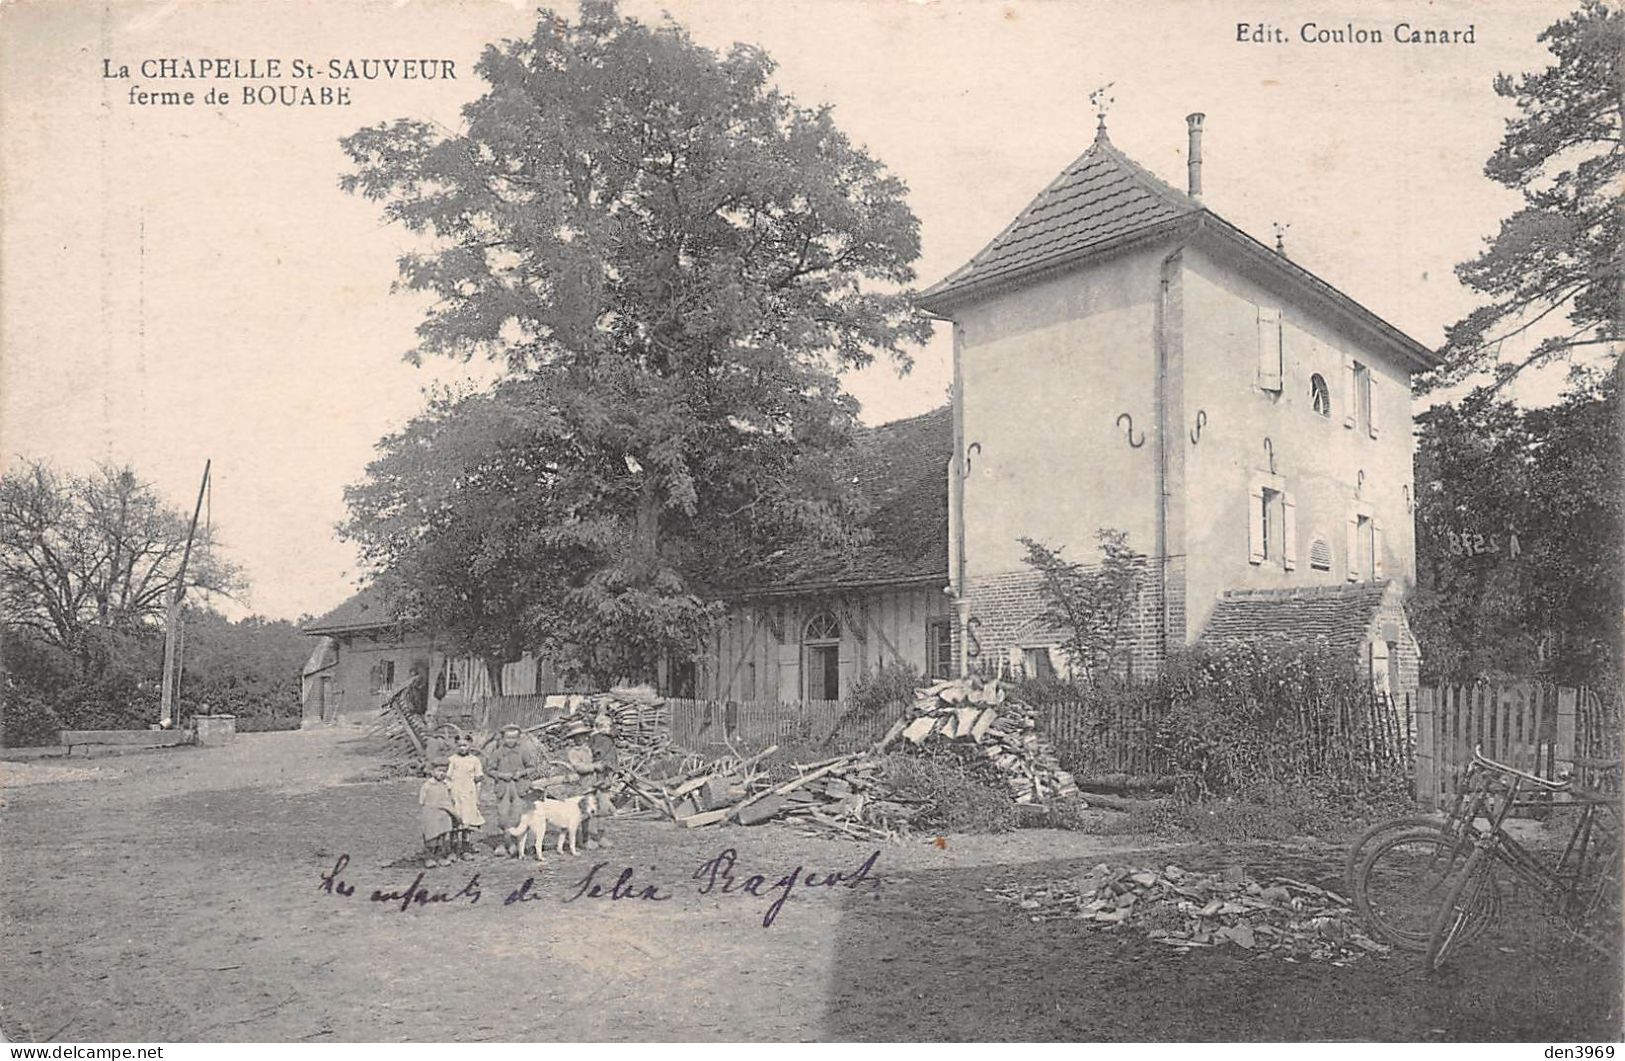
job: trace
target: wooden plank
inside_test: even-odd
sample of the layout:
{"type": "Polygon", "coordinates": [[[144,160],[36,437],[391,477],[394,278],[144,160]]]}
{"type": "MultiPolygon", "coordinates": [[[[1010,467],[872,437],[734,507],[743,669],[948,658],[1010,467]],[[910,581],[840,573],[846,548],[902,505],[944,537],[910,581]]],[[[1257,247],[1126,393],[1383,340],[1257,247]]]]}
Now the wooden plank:
{"type": "Polygon", "coordinates": [[[66,746],[97,745],[135,747],[169,747],[187,743],[190,739],[190,732],[184,729],[144,730],[64,730],[60,732],[60,743],[66,746]]]}
{"type": "Polygon", "coordinates": [[[1439,800],[1435,743],[1435,700],[1438,690],[1433,687],[1423,687],[1418,690],[1417,734],[1417,747],[1414,760],[1416,775],[1416,789],[1419,797],[1425,806],[1436,808],[1439,800]]]}

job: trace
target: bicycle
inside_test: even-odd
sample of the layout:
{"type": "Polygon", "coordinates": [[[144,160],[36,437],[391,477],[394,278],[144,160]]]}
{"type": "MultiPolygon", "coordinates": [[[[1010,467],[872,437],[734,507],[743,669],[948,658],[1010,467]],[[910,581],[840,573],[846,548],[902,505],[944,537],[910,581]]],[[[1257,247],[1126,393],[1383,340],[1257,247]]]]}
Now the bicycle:
{"type": "MultiPolygon", "coordinates": [[[[1345,878],[1352,904],[1374,936],[1404,950],[1423,952],[1427,947],[1436,911],[1455,876],[1471,852],[1472,822],[1482,813],[1487,796],[1481,768],[1469,766],[1467,779],[1451,808],[1442,816],[1406,816],[1383,822],[1365,831],[1350,848],[1346,861],[1345,878]]],[[[1483,931],[1499,912],[1500,892],[1498,884],[1483,893],[1477,913],[1467,927],[1472,937],[1483,931]]]]}
{"type": "MultiPolygon", "coordinates": [[[[1470,823],[1472,850],[1447,889],[1432,923],[1426,954],[1430,969],[1441,969],[1457,950],[1485,927],[1480,923],[1491,893],[1499,890],[1494,876],[1497,865],[1504,865],[1537,893],[1581,942],[1606,955],[1617,950],[1621,932],[1621,855],[1618,795],[1577,790],[1569,778],[1551,781],[1484,757],[1481,748],[1475,748],[1473,764],[1504,788],[1490,802],[1488,828],[1480,830],[1470,823]],[[1524,791],[1534,791],[1545,798],[1536,802],[1551,808],[1570,806],[1580,811],[1562,854],[1550,866],[1508,834],[1503,825],[1512,807],[1531,804],[1517,798],[1524,791]],[[1560,793],[1578,798],[1567,804],[1552,801],[1560,793]],[[1603,811],[1612,813],[1612,826],[1603,811]]],[[[1617,768],[1618,763],[1587,761],[1577,765],[1617,768]]]]}

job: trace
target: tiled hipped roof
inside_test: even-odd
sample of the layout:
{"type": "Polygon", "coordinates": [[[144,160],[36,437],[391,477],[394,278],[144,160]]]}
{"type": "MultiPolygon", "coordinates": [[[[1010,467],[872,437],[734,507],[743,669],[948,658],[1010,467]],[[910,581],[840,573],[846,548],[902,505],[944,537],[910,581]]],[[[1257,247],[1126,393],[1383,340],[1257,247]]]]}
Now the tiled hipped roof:
{"type": "Polygon", "coordinates": [[[1322,640],[1336,650],[1354,650],[1365,641],[1387,593],[1389,582],[1378,581],[1325,586],[1229,591],[1221,596],[1200,639],[1202,643],[1281,641],[1300,642],[1322,640]]]}
{"type": "Polygon", "coordinates": [[[939,297],[953,295],[1045,269],[1199,212],[1200,204],[1137,165],[1112,144],[1102,129],[1089,149],[1065,169],[1004,231],[965,265],[929,289],[922,298],[928,306],[939,297]]]}
{"type": "Polygon", "coordinates": [[[953,452],[951,407],[863,431],[841,465],[872,508],[867,523],[872,540],[851,550],[824,550],[811,542],[767,565],[767,574],[758,584],[762,590],[781,591],[818,586],[853,586],[892,582],[946,581],[948,568],[948,523],[947,464],[953,452]]]}

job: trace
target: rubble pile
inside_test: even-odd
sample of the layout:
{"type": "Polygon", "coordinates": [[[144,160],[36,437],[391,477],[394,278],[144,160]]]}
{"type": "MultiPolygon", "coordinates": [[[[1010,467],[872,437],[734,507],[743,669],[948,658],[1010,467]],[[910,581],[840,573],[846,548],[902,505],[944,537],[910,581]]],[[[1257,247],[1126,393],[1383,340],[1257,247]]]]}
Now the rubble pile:
{"type": "Polygon", "coordinates": [[[1194,873],[1172,864],[1158,870],[1141,867],[1099,864],[1080,876],[1031,885],[1017,884],[985,889],[993,900],[1018,905],[1033,921],[1074,920],[1136,932],[1178,951],[1225,946],[1269,954],[1288,962],[1317,961],[1343,966],[1363,957],[1389,953],[1389,946],[1370,939],[1347,899],[1335,893],[1298,880],[1278,876],[1265,883],[1247,880],[1237,865],[1220,874],[1194,873]]]}

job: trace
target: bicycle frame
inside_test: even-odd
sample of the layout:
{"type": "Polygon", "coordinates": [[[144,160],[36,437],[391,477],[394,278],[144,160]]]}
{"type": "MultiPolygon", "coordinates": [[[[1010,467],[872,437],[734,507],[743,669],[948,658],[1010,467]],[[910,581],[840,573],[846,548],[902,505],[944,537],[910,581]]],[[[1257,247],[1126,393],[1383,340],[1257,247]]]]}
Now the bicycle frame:
{"type": "Polygon", "coordinates": [[[1612,799],[1583,796],[1566,805],[1580,809],[1563,854],[1550,866],[1504,830],[1504,821],[1515,806],[1565,807],[1540,800],[1518,800],[1519,793],[1533,789],[1546,794],[1573,793],[1569,780],[1553,782],[1486,758],[1476,748],[1472,766],[1486,771],[1486,780],[1500,779],[1507,785],[1504,795],[1496,801],[1486,784],[1478,794],[1478,801],[1490,810],[1488,830],[1479,830],[1471,816],[1458,823],[1477,846],[1514,871],[1518,877],[1537,889],[1562,917],[1573,916],[1589,860],[1608,869],[1604,859],[1617,863],[1619,856],[1618,808],[1612,799]],[[1612,808],[1616,819],[1612,830],[1598,820],[1601,809],[1612,808]]]}

